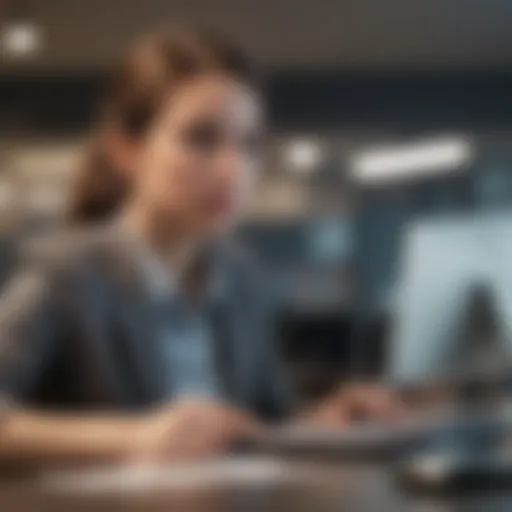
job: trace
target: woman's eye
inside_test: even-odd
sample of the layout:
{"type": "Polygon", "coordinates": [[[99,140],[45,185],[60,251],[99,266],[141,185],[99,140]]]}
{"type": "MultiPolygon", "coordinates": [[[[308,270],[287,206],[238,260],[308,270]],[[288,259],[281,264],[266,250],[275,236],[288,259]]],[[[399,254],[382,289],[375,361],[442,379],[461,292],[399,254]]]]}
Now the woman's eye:
{"type": "Polygon", "coordinates": [[[185,140],[187,144],[201,151],[214,151],[220,144],[222,140],[222,135],[219,127],[212,123],[200,123],[202,124],[197,124],[189,128],[185,133],[185,140]]]}

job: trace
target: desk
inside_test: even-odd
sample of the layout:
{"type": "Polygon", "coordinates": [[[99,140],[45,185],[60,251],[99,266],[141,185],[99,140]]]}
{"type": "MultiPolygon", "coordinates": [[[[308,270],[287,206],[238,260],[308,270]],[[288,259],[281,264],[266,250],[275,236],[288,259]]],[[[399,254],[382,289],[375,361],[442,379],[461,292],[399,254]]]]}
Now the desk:
{"type": "Polygon", "coordinates": [[[87,494],[51,491],[37,480],[15,481],[3,481],[0,485],[0,511],[35,512],[143,511],[216,512],[309,512],[467,512],[509,512],[512,508],[512,493],[475,496],[453,496],[449,498],[437,498],[408,495],[395,486],[392,475],[385,465],[351,464],[332,462],[280,461],[286,469],[286,478],[248,485],[237,483],[212,486],[205,485],[187,486],[181,489],[158,488],[150,491],[106,492],[91,492],[87,494]]]}

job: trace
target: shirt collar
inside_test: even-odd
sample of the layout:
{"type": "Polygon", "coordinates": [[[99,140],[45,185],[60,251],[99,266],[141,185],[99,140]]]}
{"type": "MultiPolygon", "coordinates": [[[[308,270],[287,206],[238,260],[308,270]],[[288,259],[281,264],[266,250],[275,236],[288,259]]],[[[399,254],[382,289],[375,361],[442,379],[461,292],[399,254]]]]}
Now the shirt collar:
{"type": "Polygon", "coordinates": [[[164,260],[154,251],[141,240],[137,240],[137,257],[141,265],[143,274],[152,295],[158,298],[178,296],[178,277],[170,265],[166,265],[164,260]]]}
{"type": "MultiPolygon", "coordinates": [[[[172,267],[138,235],[133,232],[127,224],[121,220],[116,223],[121,232],[130,242],[130,247],[134,250],[137,261],[141,268],[142,274],[152,296],[158,299],[178,297],[180,295],[179,284],[179,275],[173,271],[172,267]]],[[[213,301],[221,300],[225,296],[227,288],[227,276],[226,269],[216,251],[212,250],[208,252],[208,257],[211,258],[211,263],[208,280],[205,292],[205,299],[213,301]]]]}

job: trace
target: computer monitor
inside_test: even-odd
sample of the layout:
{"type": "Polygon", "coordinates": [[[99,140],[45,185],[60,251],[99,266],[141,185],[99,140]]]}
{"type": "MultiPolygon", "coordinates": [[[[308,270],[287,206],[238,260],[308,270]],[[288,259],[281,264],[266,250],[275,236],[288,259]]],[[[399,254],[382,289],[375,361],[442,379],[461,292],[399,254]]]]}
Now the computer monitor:
{"type": "Polygon", "coordinates": [[[504,342],[506,360],[512,351],[512,213],[495,214],[477,216],[444,217],[423,221],[410,225],[406,231],[398,281],[395,327],[392,334],[388,372],[390,380],[398,384],[417,384],[463,373],[464,334],[471,300],[476,287],[484,287],[492,297],[498,328],[498,339],[504,342]]]}

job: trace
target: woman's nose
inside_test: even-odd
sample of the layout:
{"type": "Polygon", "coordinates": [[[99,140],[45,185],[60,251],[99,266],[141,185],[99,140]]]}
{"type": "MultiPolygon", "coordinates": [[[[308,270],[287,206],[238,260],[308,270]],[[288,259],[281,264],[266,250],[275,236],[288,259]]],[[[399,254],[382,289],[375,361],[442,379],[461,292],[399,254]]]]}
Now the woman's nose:
{"type": "Polygon", "coordinates": [[[243,156],[241,152],[238,148],[234,147],[227,147],[220,152],[218,162],[217,161],[218,172],[220,176],[229,181],[235,178],[238,173],[243,165],[243,156]]]}

